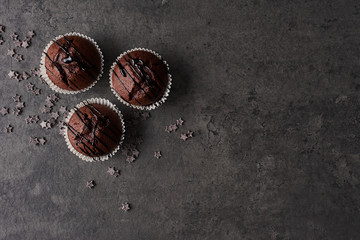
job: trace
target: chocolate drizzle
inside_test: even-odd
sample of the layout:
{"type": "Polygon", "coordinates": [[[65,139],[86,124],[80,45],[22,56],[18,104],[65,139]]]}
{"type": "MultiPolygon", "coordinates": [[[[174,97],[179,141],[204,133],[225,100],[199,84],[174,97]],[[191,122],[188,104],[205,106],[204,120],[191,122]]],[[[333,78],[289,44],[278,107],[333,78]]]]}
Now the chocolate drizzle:
{"type": "Polygon", "coordinates": [[[75,46],[73,42],[75,38],[69,39],[64,35],[63,38],[58,40],[53,40],[53,43],[59,47],[59,51],[54,55],[52,55],[53,58],[50,57],[48,53],[44,53],[46,57],[56,69],[61,76],[57,75],[49,69],[49,66],[45,68],[50,72],[50,73],[67,86],[70,90],[79,90],[83,88],[82,85],[78,86],[73,82],[77,78],[71,77],[72,75],[83,78],[83,82],[93,81],[97,81],[97,76],[93,75],[99,75],[102,71],[83,56],[75,46]],[[78,73],[79,70],[85,73],[88,77],[78,73]],[[60,54],[60,51],[64,53],[65,54],[60,54]]]}
{"type": "Polygon", "coordinates": [[[81,130],[76,130],[75,125],[72,125],[70,120],[67,125],[69,132],[74,136],[75,144],[84,154],[93,158],[102,156],[108,154],[113,150],[113,146],[119,144],[122,134],[122,130],[117,127],[116,125],[111,122],[110,117],[106,116],[96,107],[92,103],[85,102],[85,106],[79,109],[75,107],[74,112],[77,117],[80,121],[81,125],[81,130]],[[82,110],[85,108],[90,111],[90,114],[86,114],[86,111],[82,110]],[[106,150],[105,152],[104,147],[106,150]]]}
{"type": "MultiPolygon", "coordinates": [[[[138,91],[143,92],[145,97],[152,103],[157,101],[163,94],[167,86],[158,74],[154,70],[149,67],[149,62],[153,59],[149,59],[146,55],[142,57],[131,57],[132,52],[124,54],[119,60],[115,60],[121,74],[120,76],[114,69],[113,73],[122,86],[130,96],[126,99],[114,88],[117,95],[121,97],[125,101],[129,103],[133,98],[139,105],[143,105],[141,100],[137,98],[138,94],[136,94],[138,91]],[[127,78],[133,82],[136,87],[137,88],[127,89],[126,78],[127,78]]],[[[158,63],[156,62],[151,65],[158,65],[164,62],[156,56],[153,56],[160,62],[158,63]]]]}

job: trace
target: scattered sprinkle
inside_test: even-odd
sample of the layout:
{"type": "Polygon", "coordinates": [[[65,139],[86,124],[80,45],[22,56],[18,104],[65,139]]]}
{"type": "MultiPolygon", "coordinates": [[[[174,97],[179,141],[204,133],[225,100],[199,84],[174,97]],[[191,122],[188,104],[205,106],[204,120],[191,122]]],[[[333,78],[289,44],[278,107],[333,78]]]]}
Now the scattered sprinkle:
{"type": "Polygon", "coordinates": [[[67,112],[67,108],[65,106],[61,106],[59,109],[60,114],[65,114],[67,112]]]}
{"type": "Polygon", "coordinates": [[[184,141],[188,140],[186,139],[188,138],[186,134],[181,134],[180,139],[184,141]]]}
{"type": "Polygon", "coordinates": [[[10,35],[10,36],[13,41],[17,40],[19,36],[18,35],[17,33],[14,33],[10,35]]]}
{"type": "Polygon", "coordinates": [[[154,153],[154,157],[158,159],[162,156],[160,151],[155,151],[154,153]]]}
{"type": "Polygon", "coordinates": [[[34,84],[30,83],[29,82],[26,86],[26,87],[29,92],[34,90],[34,84]]]}
{"type": "Polygon", "coordinates": [[[0,112],[3,116],[7,115],[9,112],[9,108],[5,107],[3,107],[0,112]]]}
{"type": "Polygon", "coordinates": [[[33,76],[40,77],[41,76],[41,72],[39,68],[35,68],[30,70],[30,74],[33,76]]]}
{"type": "Polygon", "coordinates": [[[0,26],[0,33],[4,33],[5,31],[5,26],[1,25],[0,26]]]}
{"type": "Polygon", "coordinates": [[[21,109],[25,107],[25,106],[24,102],[18,102],[16,106],[16,108],[21,109]]]}
{"type": "Polygon", "coordinates": [[[109,174],[115,177],[118,177],[120,175],[120,171],[117,169],[114,168],[116,167],[109,167],[107,171],[109,174]]]}
{"type": "Polygon", "coordinates": [[[34,94],[36,95],[40,95],[41,93],[41,89],[35,87],[33,91],[34,94]]]}
{"type": "Polygon", "coordinates": [[[136,159],[134,156],[129,156],[131,155],[127,156],[126,161],[130,163],[134,162],[136,159]]]}
{"type": "Polygon", "coordinates": [[[57,112],[52,112],[51,114],[52,118],[56,119],[55,120],[59,117],[59,113],[57,112]]]}
{"type": "Polygon", "coordinates": [[[28,31],[27,35],[29,38],[33,38],[35,35],[35,31],[33,30],[29,30],[31,31],[28,31]]]}
{"type": "Polygon", "coordinates": [[[40,116],[34,115],[33,116],[29,116],[26,118],[25,119],[26,123],[28,124],[32,123],[36,123],[40,120],[39,117],[40,116]]]}
{"type": "Polygon", "coordinates": [[[38,139],[40,144],[43,145],[46,143],[46,139],[44,138],[40,138],[38,139]]]}
{"type": "Polygon", "coordinates": [[[21,109],[15,108],[13,110],[13,114],[17,116],[21,114],[22,113],[21,109]]]}
{"type": "Polygon", "coordinates": [[[182,126],[184,122],[182,118],[178,118],[180,119],[176,120],[176,125],[178,126],[182,126]]]}
{"type": "Polygon", "coordinates": [[[9,49],[7,53],[7,55],[13,57],[16,53],[14,49],[9,49]]]}
{"type": "Polygon", "coordinates": [[[21,47],[26,48],[28,48],[30,45],[30,40],[28,39],[26,39],[21,42],[21,47]]]}
{"type": "Polygon", "coordinates": [[[50,113],[52,109],[51,108],[51,107],[46,106],[42,106],[40,109],[42,113],[50,113]]]}
{"type": "Polygon", "coordinates": [[[193,132],[189,130],[185,133],[181,134],[180,139],[185,141],[189,138],[192,138],[193,136],[193,132]]]}
{"type": "Polygon", "coordinates": [[[18,62],[20,62],[24,60],[23,57],[23,55],[19,54],[15,54],[15,60],[18,62]]]}
{"type": "Polygon", "coordinates": [[[7,125],[9,126],[5,127],[5,132],[8,133],[12,132],[13,131],[13,127],[11,125],[7,125]]]}
{"type": "Polygon", "coordinates": [[[91,181],[87,181],[86,187],[90,188],[90,189],[94,188],[96,184],[94,180],[89,180],[91,181]]]}
{"type": "Polygon", "coordinates": [[[126,212],[130,210],[130,206],[128,202],[123,202],[121,207],[121,211],[122,210],[126,212]]]}
{"type": "Polygon", "coordinates": [[[17,47],[21,47],[22,43],[20,40],[16,39],[15,41],[14,39],[14,46],[17,47]]]}
{"type": "Polygon", "coordinates": [[[21,100],[21,96],[17,94],[16,95],[12,97],[15,103],[16,102],[20,102],[21,100]]]}

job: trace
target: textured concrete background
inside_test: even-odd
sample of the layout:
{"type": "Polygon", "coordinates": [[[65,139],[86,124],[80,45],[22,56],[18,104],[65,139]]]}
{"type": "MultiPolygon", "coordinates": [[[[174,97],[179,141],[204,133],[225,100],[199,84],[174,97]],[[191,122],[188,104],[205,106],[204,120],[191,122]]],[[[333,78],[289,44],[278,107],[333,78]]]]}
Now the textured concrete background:
{"type": "Polygon", "coordinates": [[[276,239],[360,239],[360,150],[359,137],[360,105],[359,101],[360,79],[360,3],[355,1],[266,1],[262,0],[222,1],[165,0],[141,1],[44,1],[12,1],[0,0],[0,23],[6,26],[5,42],[0,48],[1,106],[13,106],[11,97],[18,92],[26,105],[23,114],[17,117],[11,114],[0,118],[1,130],[10,122],[14,127],[13,134],[0,133],[0,239],[276,239]],[[106,97],[117,105],[129,117],[129,109],[119,103],[109,89],[107,77],[110,65],[121,52],[134,47],[146,47],[159,52],[170,65],[174,80],[170,97],[162,107],[151,112],[152,117],[139,125],[138,132],[145,140],[139,147],[140,157],[130,165],[120,153],[105,163],[84,163],[68,151],[57,129],[43,130],[39,124],[26,125],[24,120],[27,115],[40,114],[39,106],[52,91],[35,78],[19,83],[6,76],[10,69],[22,71],[38,66],[42,48],[55,36],[74,30],[89,35],[97,41],[105,56],[105,74],[99,83],[88,92],[74,96],[62,96],[56,108],[61,105],[72,106],[89,97],[106,97]],[[25,61],[18,63],[5,54],[12,44],[8,37],[13,32],[19,33],[21,38],[31,28],[37,32],[30,48],[17,50],[24,55],[25,61]],[[163,129],[181,116],[185,119],[185,124],[177,133],[168,134],[163,129]],[[29,144],[29,136],[45,136],[48,140],[47,145],[35,147],[29,144]],[[34,96],[26,91],[26,82],[31,82],[42,89],[42,95],[34,96]],[[179,138],[180,133],[188,129],[195,131],[195,137],[184,143],[179,138]],[[114,178],[105,172],[110,165],[121,169],[121,176],[114,178]],[[129,201],[133,208],[127,213],[118,209],[123,201],[129,201]],[[86,181],[94,178],[98,185],[92,190],[85,188],[86,181]],[[164,156],[158,160],[153,157],[154,150],[161,150],[164,156]]]}

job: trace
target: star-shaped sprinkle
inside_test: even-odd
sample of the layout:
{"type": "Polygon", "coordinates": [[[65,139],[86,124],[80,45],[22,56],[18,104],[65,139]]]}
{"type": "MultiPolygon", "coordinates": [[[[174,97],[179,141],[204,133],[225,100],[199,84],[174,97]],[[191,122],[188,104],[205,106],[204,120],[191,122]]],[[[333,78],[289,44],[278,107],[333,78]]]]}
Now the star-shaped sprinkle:
{"type": "Polygon", "coordinates": [[[176,120],[176,125],[181,126],[182,126],[184,122],[182,118],[178,118],[180,119],[176,120]]]}
{"type": "Polygon", "coordinates": [[[14,39],[14,46],[17,47],[21,47],[22,43],[20,40],[16,39],[15,41],[14,39]]]}
{"type": "Polygon", "coordinates": [[[145,120],[149,118],[150,116],[150,112],[148,111],[144,111],[143,113],[142,111],[141,118],[143,120],[145,120]]]}
{"type": "Polygon", "coordinates": [[[11,78],[15,78],[16,74],[16,72],[12,70],[10,70],[8,74],[9,77],[11,78]]]}
{"type": "Polygon", "coordinates": [[[47,97],[49,97],[51,101],[56,102],[60,99],[58,94],[52,94],[47,97]]]}
{"type": "Polygon", "coordinates": [[[132,155],[137,158],[138,157],[140,152],[136,149],[133,149],[132,151],[132,155]]]}
{"type": "Polygon", "coordinates": [[[39,144],[44,145],[46,143],[46,139],[43,137],[38,139],[39,143],[39,144]]]}
{"type": "Polygon", "coordinates": [[[35,115],[32,116],[32,121],[33,123],[37,123],[40,119],[39,120],[39,116],[35,115]]]}
{"type": "Polygon", "coordinates": [[[11,39],[13,40],[17,40],[19,36],[18,35],[17,33],[14,33],[10,35],[11,39]]]}
{"type": "Polygon", "coordinates": [[[8,56],[14,56],[16,53],[14,49],[9,49],[7,53],[8,56]]]}
{"type": "Polygon", "coordinates": [[[127,162],[131,163],[135,161],[137,159],[133,156],[129,156],[129,154],[126,159],[127,162]]]}
{"type": "Polygon", "coordinates": [[[52,117],[46,121],[52,125],[54,125],[56,123],[56,119],[52,117]]]}
{"type": "Polygon", "coordinates": [[[122,210],[126,212],[130,210],[130,206],[128,202],[123,202],[121,207],[121,211],[122,210]]]}
{"type": "Polygon", "coordinates": [[[0,44],[1,46],[4,42],[4,41],[1,37],[0,39],[0,44]]]}
{"type": "Polygon", "coordinates": [[[42,106],[40,109],[42,113],[50,113],[51,109],[51,107],[46,106],[42,106]]]}
{"type": "Polygon", "coordinates": [[[28,48],[30,45],[30,40],[23,40],[21,43],[21,47],[26,48],[28,48]]]}
{"type": "Polygon", "coordinates": [[[40,77],[41,73],[40,69],[39,68],[35,68],[30,70],[31,75],[38,77],[40,77]]]}
{"type": "Polygon", "coordinates": [[[8,133],[12,132],[13,131],[13,127],[11,125],[7,125],[9,126],[5,127],[5,132],[8,133]]]}
{"type": "Polygon", "coordinates": [[[34,30],[29,30],[31,31],[28,31],[27,35],[30,39],[31,38],[35,36],[35,31],[34,30]]]}
{"type": "Polygon", "coordinates": [[[3,107],[0,112],[3,116],[8,114],[9,112],[9,108],[5,107],[3,107]]]}
{"type": "Polygon", "coordinates": [[[114,168],[116,167],[109,167],[107,171],[109,174],[115,177],[119,176],[120,175],[120,171],[117,169],[114,168]]]}
{"type": "Polygon", "coordinates": [[[60,114],[65,114],[67,112],[67,108],[65,106],[61,106],[59,109],[60,114]]]}
{"type": "Polygon", "coordinates": [[[32,123],[32,117],[31,116],[27,116],[29,117],[25,118],[26,124],[28,124],[32,123]]]}
{"type": "Polygon", "coordinates": [[[21,100],[21,96],[17,94],[16,95],[12,97],[15,103],[16,102],[20,102],[21,100]]]}
{"type": "Polygon", "coordinates": [[[162,156],[160,151],[155,151],[154,153],[154,157],[158,159],[162,156]]]}
{"type": "Polygon", "coordinates": [[[16,108],[21,109],[25,107],[24,102],[18,102],[16,106],[16,108]]]}
{"type": "Polygon", "coordinates": [[[5,31],[5,26],[1,25],[0,26],[0,33],[4,33],[5,31]]]}
{"type": "Polygon", "coordinates": [[[165,129],[166,132],[169,133],[171,132],[168,126],[166,126],[165,129]]]}
{"type": "Polygon", "coordinates": [[[86,187],[90,188],[90,189],[94,188],[96,184],[94,180],[89,180],[91,181],[87,181],[86,187]]]}
{"type": "Polygon", "coordinates": [[[13,114],[17,116],[20,115],[22,111],[20,110],[22,109],[16,108],[14,109],[13,110],[13,114]]]}
{"type": "Polygon", "coordinates": [[[34,145],[38,145],[39,143],[39,139],[36,137],[30,137],[29,142],[30,144],[34,145]]]}
{"type": "Polygon", "coordinates": [[[24,56],[20,54],[16,54],[15,56],[15,60],[18,62],[20,62],[24,60],[23,57],[24,56]]]}
{"type": "Polygon", "coordinates": [[[188,140],[186,139],[188,138],[186,134],[181,134],[180,139],[184,141],[188,140]]]}
{"type": "Polygon", "coordinates": [[[36,95],[40,95],[41,93],[41,89],[37,88],[34,88],[33,93],[36,95]]]}
{"type": "Polygon", "coordinates": [[[29,82],[26,86],[27,90],[29,91],[33,91],[34,89],[34,84],[30,83],[29,82]]]}
{"type": "Polygon", "coordinates": [[[55,120],[59,117],[59,113],[57,112],[52,112],[51,114],[52,118],[56,119],[55,120]]]}
{"type": "Polygon", "coordinates": [[[187,134],[188,138],[192,138],[193,136],[193,132],[189,130],[188,130],[186,134],[187,134]]]}
{"type": "Polygon", "coordinates": [[[22,80],[26,80],[32,76],[26,72],[23,72],[21,76],[22,80]]]}
{"type": "Polygon", "coordinates": [[[45,121],[41,121],[40,125],[42,128],[46,128],[47,126],[47,122],[45,121]]]}

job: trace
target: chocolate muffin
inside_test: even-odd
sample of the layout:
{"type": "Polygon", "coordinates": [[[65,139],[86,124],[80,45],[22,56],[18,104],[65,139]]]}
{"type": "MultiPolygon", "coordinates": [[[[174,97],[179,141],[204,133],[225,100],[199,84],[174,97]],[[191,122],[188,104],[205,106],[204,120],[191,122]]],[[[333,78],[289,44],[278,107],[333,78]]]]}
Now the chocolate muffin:
{"type": "Polygon", "coordinates": [[[63,93],[74,93],[86,90],[93,86],[100,77],[102,73],[103,58],[100,50],[95,42],[86,36],[75,33],[69,33],[55,38],[46,48],[43,54],[41,67],[43,75],[53,90],[63,93]]]}
{"type": "Polygon", "coordinates": [[[128,105],[137,108],[150,110],[158,106],[165,101],[170,89],[171,81],[171,76],[167,65],[158,54],[150,50],[144,49],[134,49],[121,54],[114,63],[110,71],[110,83],[112,90],[119,100],[128,105]]]}
{"type": "Polygon", "coordinates": [[[66,133],[65,135],[67,142],[71,144],[70,149],[76,151],[84,156],[94,160],[103,160],[113,155],[119,147],[123,138],[124,130],[124,125],[121,113],[108,101],[104,99],[91,99],[84,102],[73,109],[70,113],[66,121],[66,133]]]}

